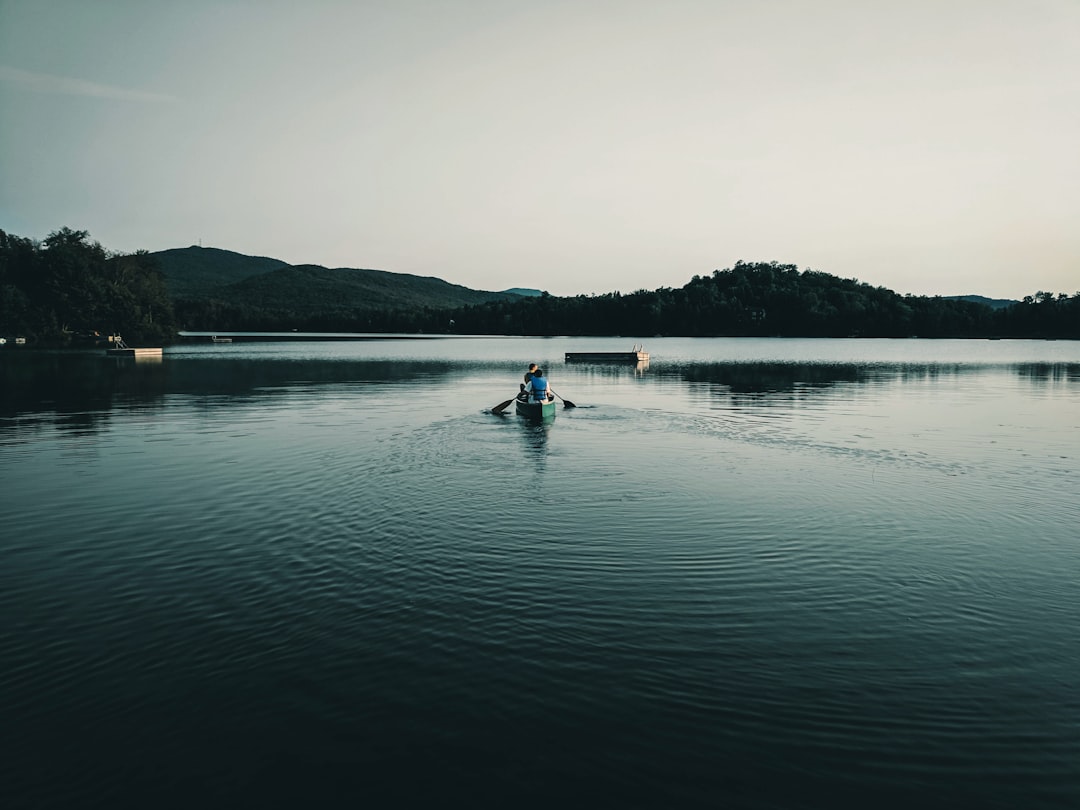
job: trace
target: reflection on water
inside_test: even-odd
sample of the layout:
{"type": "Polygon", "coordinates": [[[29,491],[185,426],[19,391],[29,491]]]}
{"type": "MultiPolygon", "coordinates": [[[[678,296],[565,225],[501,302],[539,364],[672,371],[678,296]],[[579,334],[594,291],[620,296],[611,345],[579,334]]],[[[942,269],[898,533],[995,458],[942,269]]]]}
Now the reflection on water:
{"type": "Polygon", "coordinates": [[[670,366],[657,371],[658,376],[677,376],[688,383],[706,383],[738,393],[755,393],[788,392],[807,387],[828,387],[840,384],[859,384],[895,381],[934,380],[949,376],[984,375],[989,371],[1005,369],[1024,379],[1043,382],[1074,381],[1080,379],[1080,364],[1066,363],[1023,363],[994,366],[966,363],[916,363],[908,362],[896,364],[879,363],[769,362],[740,362],[736,363],[698,363],[685,366],[670,366]]]}
{"type": "Polygon", "coordinates": [[[143,406],[159,403],[168,395],[276,397],[296,386],[362,383],[426,383],[440,386],[453,371],[444,363],[395,360],[363,360],[335,361],[267,359],[247,356],[197,359],[168,357],[161,362],[145,363],[101,357],[98,353],[28,353],[3,358],[0,364],[0,415],[12,416],[33,412],[78,413],[89,425],[99,418],[108,418],[108,412],[114,405],[143,406]]]}
{"type": "Polygon", "coordinates": [[[1036,382],[1055,383],[1064,381],[1073,382],[1080,381],[1080,364],[1062,363],[1022,363],[1015,366],[1016,373],[1022,378],[1036,382]]]}
{"type": "Polygon", "coordinates": [[[155,366],[111,364],[94,355],[0,355],[0,487],[5,507],[0,542],[0,716],[11,739],[2,791],[19,806],[157,805],[162,795],[194,805],[440,804],[466,794],[475,803],[626,806],[824,807],[919,806],[1054,808],[1080,805],[1078,682],[1080,471],[1080,362],[1058,341],[1041,360],[1032,346],[895,342],[652,341],[649,369],[559,363],[581,340],[431,341],[181,347],[155,366]],[[553,387],[579,405],[542,424],[489,409],[517,391],[524,359],[552,366],[553,387]]]}
{"type": "Polygon", "coordinates": [[[518,425],[520,429],[525,449],[524,454],[526,463],[534,465],[543,461],[546,457],[549,434],[556,422],[555,417],[549,417],[541,420],[531,419],[518,419],[518,425]]]}
{"type": "Polygon", "coordinates": [[[791,391],[806,386],[829,386],[841,382],[864,382],[872,376],[873,370],[869,367],[848,364],[805,363],[706,363],[671,370],[667,373],[677,373],[681,379],[691,383],[705,383],[737,393],[763,393],[791,391]]]}
{"type": "MultiPolygon", "coordinates": [[[[448,381],[473,371],[477,365],[467,360],[349,359],[286,359],[249,356],[166,357],[163,362],[141,363],[103,358],[96,353],[23,353],[5,356],[0,363],[0,413],[8,416],[39,411],[79,414],[90,422],[104,416],[114,403],[149,405],[171,394],[202,395],[253,395],[273,397],[300,385],[325,385],[362,383],[446,385],[448,381]]],[[[557,373],[568,379],[598,381],[606,379],[675,380],[695,386],[707,385],[715,393],[770,395],[808,389],[941,379],[947,377],[984,377],[987,373],[1007,371],[1028,382],[1045,384],[1074,383],[1080,380],[1080,363],[1019,363],[988,366],[970,363],[920,363],[752,362],[655,363],[651,370],[626,366],[595,366],[559,369],[557,373]]]]}

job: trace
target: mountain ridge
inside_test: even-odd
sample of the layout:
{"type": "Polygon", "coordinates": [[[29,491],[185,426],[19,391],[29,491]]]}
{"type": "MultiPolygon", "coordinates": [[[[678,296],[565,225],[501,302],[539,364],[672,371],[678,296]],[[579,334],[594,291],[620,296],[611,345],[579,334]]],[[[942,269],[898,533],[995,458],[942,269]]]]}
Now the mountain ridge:
{"type": "Polygon", "coordinates": [[[192,246],[159,251],[149,254],[157,263],[172,297],[181,301],[225,300],[269,310],[359,312],[377,309],[422,308],[446,308],[504,300],[515,300],[525,294],[514,291],[499,292],[476,290],[435,277],[365,268],[340,267],[330,268],[315,264],[292,264],[270,257],[252,256],[219,248],[192,246]]]}
{"type": "MultiPolygon", "coordinates": [[[[435,276],[427,276],[368,268],[339,267],[333,268],[311,263],[293,264],[271,257],[249,255],[225,249],[192,245],[186,248],[173,248],[150,253],[157,260],[173,298],[203,298],[209,295],[224,296],[254,292],[265,299],[269,292],[256,283],[244,283],[249,279],[287,268],[315,268],[333,273],[357,272],[367,274],[370,281],[380,287],[391,280],[404,281],[407,285],[425,288],[437,299],[431,303],[414,299],[413,304],[440,306],[454,306],[470,303],[483,303],[490,300],[541,297],[544,293],[540,289],[515,287],[496,292],[469,288],[435,276]],[[439,294],[446,294],[449,299],[441,299],[439,294]]],[[[1005,308],[1019,302],[1012,299],[993,298],[977,294],[941,295],[943,299],[980,303],[995,309],[1005,308]]],[[[334,280],[346,280],[352,286],[356,278],[343,275],[334,280]]],[[[424,298],[424,296],[406,295],[406,298],[424,298]]]]}
{"type": "MultiPolygon", "coordinates": [[[[305,331],[460,332],[474,334],[514,334],[541,328],[544,333],[589,334],[627,333],[721,336],[961,336],[1015,334],[1024,314],[1008,315],[1020,303],[976,295],[902,296],[889,289],[777,262],[742,262],[706,277],[695,276],[681,289],[642,290],[627,296],[617,293],[557,297],[523,287],[497,292],[470,289],[439,278],[367,268],[329,268],[315,264],[289,264],[277,259],[195,246],[147,255],[159,267],[181,329],[301,329],[305,331]]],[[[1020,329],[1041,334],[1071,334],[1067,328],[1047,323],[1021,325],[1020,329]]]]}
{"type": "Polygon", "coordinates": [[[299,265],[212,248],[191,247],[158,252],[114,253],[91,239],[88,231],[63,227],[40,241],[0,231],[0,324],[43,345],[67,346],[83,339],[121,332],[127,340],[168,342],[177,330],[235,331],[391,332],[487,335],[663,335],[693,337],[882,337],[1080,339],[1080,296],[1041,291],[995,309],[985,296],[915,296],[789,264],[741,261],[706,276],[696,275],[683,287],[558,297],[543,293],[538,297],[473,290],[438,279],[376,270],[299,265]]]}

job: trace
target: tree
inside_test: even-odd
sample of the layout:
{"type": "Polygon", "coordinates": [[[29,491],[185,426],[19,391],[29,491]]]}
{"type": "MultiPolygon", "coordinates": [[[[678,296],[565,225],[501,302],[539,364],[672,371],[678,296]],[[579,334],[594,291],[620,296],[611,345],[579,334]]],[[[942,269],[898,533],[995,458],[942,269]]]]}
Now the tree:
{"type": "Polygon", "coordinates": [[[42,343],[63,344],[88,332],[119,333],[129,340],[164,342],[171,340],[176,333],[172,307],[163,281],[146,251],[128,255],[110,255],[98,242],[90,240],[88,232],[65,227],[51,233],[40,244],[0,231],[0,320],[6,329],[13,329],[42,343]]]}

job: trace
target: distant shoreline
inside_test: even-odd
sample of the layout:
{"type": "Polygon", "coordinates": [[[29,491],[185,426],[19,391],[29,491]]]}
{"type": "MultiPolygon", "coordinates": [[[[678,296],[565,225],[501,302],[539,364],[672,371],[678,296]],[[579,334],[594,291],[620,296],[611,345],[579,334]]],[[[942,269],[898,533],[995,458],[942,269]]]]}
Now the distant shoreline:
{"type": "MultiPolygon", "coordinates": [[[[338,341],[433,340],[458,339],[472,340],[487,339],[503,339],[520,340],[553,337],[591,339],[624,339],[624,335],[578,335],[570,334],[549,336],[535,335],[475,334],[313,332],[295,331],[280,332],[270,331],[194,331],[182,330],[176,334],[181,342],[196,342],[207,341],[214,337],[229,338],[236,342],[277,341],[282,340],[338,341]]],[[[718,339],[738,340],[742,339],[809,340],[926,340],[930,341],[951,340],[993,341],[1014,340],[1046,341],[1065,340],[1076,340],[1076,338],[988,336],[922,336],[914,335],[894,337],[850,335],[846,336],[744,335],[690,336],[686,335],[653,335],[657,339],[670,338],[711,340],[718,339]]],[[[629,336],[639,339],[643,336],[629,336]]]]}
{"type": "Polygon", "coordinates": [[[515,337],[513,336],[444,334],[426,333],[375,333],[284,331],[195,331],[181,330],[176,334],[181,341],[195,341],[208,340],[214,337],[230,338],[235,341],[256,341],[299,340],[326,341],[434,340],[451,338],[460,339],[478,339],[496,337],[515,337]]]}

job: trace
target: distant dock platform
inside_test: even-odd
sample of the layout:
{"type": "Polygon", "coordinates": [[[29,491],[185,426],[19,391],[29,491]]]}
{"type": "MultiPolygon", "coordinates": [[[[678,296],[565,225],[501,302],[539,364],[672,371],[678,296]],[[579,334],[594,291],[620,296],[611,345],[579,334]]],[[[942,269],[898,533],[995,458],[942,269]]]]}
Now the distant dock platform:
{"type": "Polygon", "coordinates": [[[599,362],[632,363],[644,363],[649,361],[650,357],[649,353],[642,348],[635,346],[633,350],[622,352],[565,352],[565,362],[599,362]]]}
{"type": "Polygon", "coordinates": [[[116,358],[151,359],[162,360],[164,350],[160,347],[131,347],[127,345],[119,334],[113,334],[104,339],[109,347],[105,351],[106,356],[116,358]]]}
{"type": "Polygon", "coordinates": [[[163,357],[163,350],[159,347],[154,348],[152,347],[140,348],[127,347],[123,348],[112,348],[106,350],[106,356],[113,357],[143,359],[153,358],[160,359],[163,357]]]}

